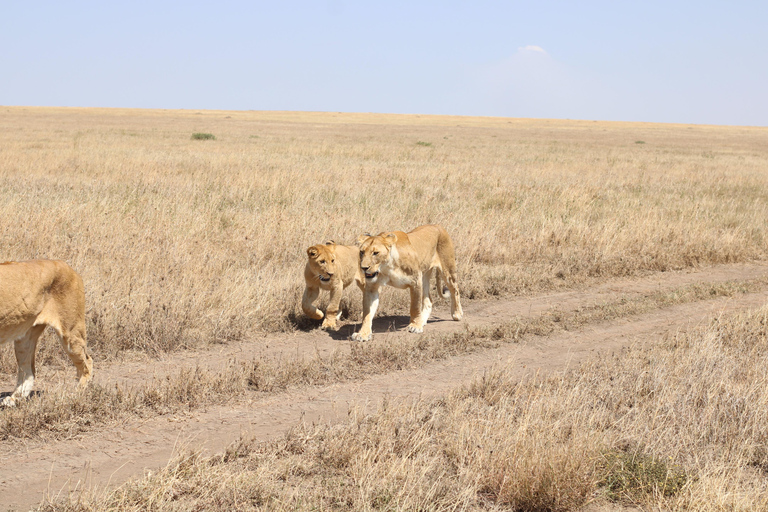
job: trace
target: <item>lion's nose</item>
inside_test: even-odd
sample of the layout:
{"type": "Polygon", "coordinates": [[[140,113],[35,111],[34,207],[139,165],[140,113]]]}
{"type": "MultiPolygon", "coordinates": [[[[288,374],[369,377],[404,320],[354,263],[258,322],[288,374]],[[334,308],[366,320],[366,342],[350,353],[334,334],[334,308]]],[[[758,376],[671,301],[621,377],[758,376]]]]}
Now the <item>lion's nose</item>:
{"type": "Polygon", "coordinates": [[[369,269],[371,267],[367,266],[361,266],[361,269],[365,271],[369,269]]]}

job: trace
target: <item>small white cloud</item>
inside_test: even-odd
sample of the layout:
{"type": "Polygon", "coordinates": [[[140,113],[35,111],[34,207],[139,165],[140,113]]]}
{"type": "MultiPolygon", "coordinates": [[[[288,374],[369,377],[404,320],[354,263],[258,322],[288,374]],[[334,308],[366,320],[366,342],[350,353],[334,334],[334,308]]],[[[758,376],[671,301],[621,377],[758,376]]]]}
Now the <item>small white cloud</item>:
{"type": "Polygon", "coordinates": [[[533,45],[526,45],[528,46],[520,47],[518,48],[518,52],[538,52],[546,54],[547,53],[544,49],[539,46],[533,45]]]}

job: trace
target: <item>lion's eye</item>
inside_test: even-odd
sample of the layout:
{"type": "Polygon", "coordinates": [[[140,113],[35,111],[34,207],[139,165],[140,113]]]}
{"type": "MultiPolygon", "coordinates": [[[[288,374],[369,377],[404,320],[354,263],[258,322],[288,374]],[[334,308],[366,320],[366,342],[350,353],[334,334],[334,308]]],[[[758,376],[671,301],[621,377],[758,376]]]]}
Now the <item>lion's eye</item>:
{"type": "Polygon", "coordinates": [[[374,251],[373,254],[374,256],[379,254],[379,251],[374,251]]]}
{"type": "Polygon", "coordinates": [[[363,257],[365,253],[363,252],[365,251],[360,251],[359,256],[360,254],[361,259],[363,257]]]}
{"type": "Polygon", "coordinates": [[[332,258],[331,263],[335,263],[335,259],[333,259],[332,258]]]}
{"type": "Polygon", "coordinates": [[[319,262],[320,264],[324,264],[327,262],[324,260],[320,260],[319,262]]]}

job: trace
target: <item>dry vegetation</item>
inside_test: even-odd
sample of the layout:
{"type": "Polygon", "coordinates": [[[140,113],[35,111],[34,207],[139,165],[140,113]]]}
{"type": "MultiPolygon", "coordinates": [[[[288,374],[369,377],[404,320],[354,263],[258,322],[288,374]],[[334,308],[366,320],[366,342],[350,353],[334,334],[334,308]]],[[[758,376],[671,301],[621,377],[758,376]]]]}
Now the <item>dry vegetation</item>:
{"type": "Polygon", "coordinates": [[[569,511],[591,502],[615,502],[662,510],[764,510],[768,501],[765,473],[768,463],[768,308],[713,320],[710,325],[689,333],[680,333],[657,346],[631,349],[562,374],[519,382],[499,370],[440,400],[386,403],[373,415],[353,414],[349,423],[332,427],[302,426],[276,442],[262,443],[243,440],[219,456],[205,458],[195,453],[182,455],[163,470],[128,483],[113,491],[79,496],[75,501],[46,506],[47,510],[451,510],[495,509],[569,511]]]}
{"type": "MultiPolygon", "coordinates": [[[[351,244],[360,232],[410,228],[429,222],[444,224],[456,243],[462,292],[468,300],[579,286],[592,280],[768,257],[768,129],[563,121],[302,113],[145,111],[0,107],[0,243],[3,259],[61,258],[82,273],[87,291],[89,339],[97,364],[136,351],[150,356],[205,345],[309,326],[298,311],[306,247],[329,238],[351,244]]],[[[714,320],[709,327],[559,375],[516,383],[501,371],[437,401],[387,404],[376,415],[357,415],[345,426],[299,428],[275,443],[242,442],[222,456],[185,455],[162,471],[105,493],[86,494],[47,507],[54,510],[205,510],[209,509],[436,510],[492,509],[571,510],[596,499],[684,510],[754,510],[768,507],[767,316],[765,309],[750,314],[714,320]]],[[[105,421],[225,402],[239,393],[327,383],[422,364],[427,361],[667,305],[750,290],[750,282],[701,286],[532,319],[505,318],[491,329],[470,329],[450,336],[426,335],[387,345],[372,342],[317,361],[236,361],[223,373],[192,369],[132,391],[94,386],[81,393],[57,388],[0,415],[0,437],[8,439],[48,433],[70,436],[105,421]]],[[[404,312],[405,294],[387,293],[382,298],[381,313],[404,312]]],[[[65,364],[55,343],[44,343],[40,363],[65,364]]],[[[360,311],[359,293],[353,290],[343,304],[354,320],[360,311]]],[[[12,352],[4,349],[0,368],[15,372],[12,352]]]]}
{"type": "Polygon", "coordinates": [[[164,378],[155,378],[138,387],[125,388],[92,384],[82,391],[73,394],[71,386],[59,383],[49,386],[44,382],[39,386],[41,393],[34,399],[21,402],[16,408],[4,410],[0,416],[0,441],[45,436],[49,438],[70,437],[111,421],[193,410],[207,405],[228,403],[243,397],[245,392],[274,393],[301,386],[317,386],[410,368],[416,368],[430,362],[497,346],[501,343],[517,343],[535,336],[546,336],[558,331],[569,330],[597,321],[625,317],[670,305],[749,292],[754,287],[765,283],[762,279],[758,282],[725,283],[718,285],[693,285],[663,293],[657,292],[630,300],[622,299],[567,313],[555,310],[533,318],[510,317],[491,327],[470,328],[448,335],[443,334],[416,336],[382,342],[352,343],[349,353],[338,349],[327,357],[317,356],[310,358],[258,358],[248,361],[230,361],[222,371],[211,371],[201,367],[186,367],[164,378]]]}
{"type": "MultiPolygon", "coordinates": [[[[298,307],[305,247],[329,238],[351,244],[360,232],[411,228],[431,221],[446,226],[456,242],[462,290],[468,299],[575,285],[589,279],[765,257],[768,250],[768,133],[767,129],[615,123],[405,116],[240,112],[207,112],[29,108],[3,107],[0,125],[0,241],[4,259],[62,258],[79,271],[86,281],[90,339],[100,361],[132,348],[151,354],[303,325],[298,307]],[[216,140],[194,140],[194,133],[211,133],[216,140]]],[[[382,297],[382,314],[405,300],[401,293],[382,297]]],[[[355,316],[361,308],[355,290],[346,305],[355,316]]]]}
{"type": "Polygon", "coordinates": [[[0,413],[0,441],[45,436],[49,438],[70,437],[111,421],[193,410],[213,404],[225,404],[242,398],[246,392],[274,393],[302,386],[317,386],[422,366],[430,362],[497,346],[501,343],[518,343],[537,336],[547,336],[559,331],[573,330],[588,324],[615,318],[622,318],[667,306],[749,292],[765,284],[765,279],[753,281],[689,286],[665,292],[656,292],[631,299],[625,298],[569,312],[553,310],[534,318],[510,317],[490,327],[469,328],[450,334],[428,334],[378,342],[352,343],[349,352],[339,348],[328,356],[271,358],[263,357],[247,361],[228,361],[223,370],[212,371],[201,367],[185,367],[173,375],[149,380],[144,385],[126,388],[117,385],[113,387],[93,383],[83,391],[73,393],[70,385],[41,383],[39,396],[0,413]]]}

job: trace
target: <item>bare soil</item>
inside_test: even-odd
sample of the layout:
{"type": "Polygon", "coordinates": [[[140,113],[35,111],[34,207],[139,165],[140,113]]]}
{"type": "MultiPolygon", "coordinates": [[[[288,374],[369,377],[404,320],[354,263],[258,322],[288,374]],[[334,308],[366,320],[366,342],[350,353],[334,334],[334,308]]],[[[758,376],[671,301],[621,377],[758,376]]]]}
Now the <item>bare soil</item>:
{"type": "MultiPolygon", "coordinates": [[[[281,435],[300,422],[328,423],[342,421],[349,415],[374,409],[385,399],[441,395],[499,364],[514,367],[521,378],[535,372],[545,373],[562,370],[601,353],[615,353],[632,344],[652,342],[678,330],[688,329],[719,313],[758,307],[768,302],[768,284],[756,292],[669,307],[634,316],[588,325],[578,330],[568,331],[434,362],[416,369],[376,375],[360,380],[319,387],[303,387],[276,394],[247,393],[226,405],[204,407],[193,411],[101,426],[74,438],[57,440],[46,438],[0,443],[0,507],[4,510],[26,510],[39,504],[46,497],[50,499],[80,489],[118,485],[127,479],[163,466],[178,450],[199,449],[217,453],[242,436],[267,440],[281,435]]],[[[690,272],[666,272],[635,279],[618,279],[583,289],[510,299],[468,302],[465,306],[466,322],[452,322],[446,301],[438,302],[426,330],[449,332],[472,326],[499,324],[513,316],[537,316],[553,310],[565,312],[692,284],[759,279],[768,275],[768,263],[752,263],[718,266],[690,272]]],[[[174,373],[181,367],[199,365],[211,369],[224,368],[232,359],[247,360],[256,357],[292,358],[328,354],[337,349],[350,350],[348,338],[357,325],[350,323],[334,334],[318,330],[255,338],[250,341],[217,346],[205,351],[171,354],[160,360],[133,361],[97,367],[96,380],[103,385],[135,386],[153,377],[174,373]]],[[[402,332],[408,317],[379,317],[374,324],[374,335],[378,343],[399,336],[416,336],[402,332]]],[[[40,381],[71,377],[71,367],[67,372],[41,369],[40,381]]]]}

